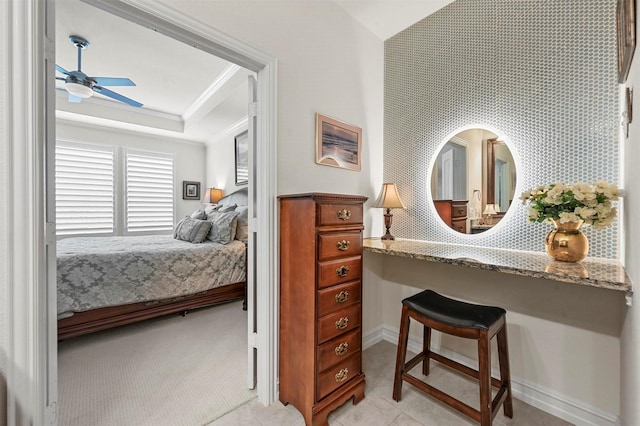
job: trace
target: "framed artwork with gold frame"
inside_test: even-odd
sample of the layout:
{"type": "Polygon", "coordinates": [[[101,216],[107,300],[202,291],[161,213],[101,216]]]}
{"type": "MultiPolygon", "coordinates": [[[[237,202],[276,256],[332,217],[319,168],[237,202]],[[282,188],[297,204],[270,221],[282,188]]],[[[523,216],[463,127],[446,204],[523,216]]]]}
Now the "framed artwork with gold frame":
{"type": "Polygon", "coordinates": [[[635,3],[635,0],[618,0],[616,13],[617,33],[618,83],[625,83],[628,75],[636,45],[635,3]]]}
{"type": "Polygon", "coordinates": [[[361,170],[362,128],[316,113],[316,163],[318,164],[358,171],[361,170]]]}

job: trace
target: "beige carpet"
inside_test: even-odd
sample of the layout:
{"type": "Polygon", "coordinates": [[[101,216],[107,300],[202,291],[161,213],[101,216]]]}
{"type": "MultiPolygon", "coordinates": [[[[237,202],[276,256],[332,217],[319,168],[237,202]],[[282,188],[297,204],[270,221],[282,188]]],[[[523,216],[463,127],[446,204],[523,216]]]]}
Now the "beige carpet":
{"type": "Polygon", "coordinates": [[[204,425],[254,398],[256,393],[246,388],[247,364],[246,312],[241,309],[240,301],[191,312],[184,317],[175,315],[59,342],[59,426],[69,426],[204,425]]]}

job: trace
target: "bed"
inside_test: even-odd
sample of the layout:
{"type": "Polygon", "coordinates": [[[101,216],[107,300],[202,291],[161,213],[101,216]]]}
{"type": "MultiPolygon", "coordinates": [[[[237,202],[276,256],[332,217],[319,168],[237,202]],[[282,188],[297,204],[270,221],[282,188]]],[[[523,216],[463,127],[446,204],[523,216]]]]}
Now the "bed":
{"type": "MultiPolygon", "coordinates": [[[[182,240],[173,235],[158,235],[115,237],[76,237],[59,240],[57,244],[58,336],[59,340],[173,313],[186,311],[228,301],[244,299],[246,309],[246,215],[247,193],[245,188],[220,200],[218,205],[225,213],[207,212],[209,221],[214,221],[219,217],[236,217],[233,235],[226,243],[210,241],[213,226],[203,242],[197,243],[182,240]]],[[[176,228],[185,221],[181,220],[176,228]]]]}

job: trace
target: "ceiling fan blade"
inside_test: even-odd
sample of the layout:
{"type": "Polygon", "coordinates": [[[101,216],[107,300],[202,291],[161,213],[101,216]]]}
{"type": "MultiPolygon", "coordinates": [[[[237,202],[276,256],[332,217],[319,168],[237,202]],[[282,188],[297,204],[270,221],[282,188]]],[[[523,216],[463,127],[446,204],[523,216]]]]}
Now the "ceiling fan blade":
{"type": "Polygon", "coordinates": [[[142,107],[143,104],[140,103],[124,96],[105,88],[98,86],[94,86],[93,89],[96,92],[101,94],[112,98],[130,105],[136,107],[142,107]]]}
{"type": "Polygon", "coordinates": [[[56,70],[66,75],[69,75],[69,72],[60,66],[56,64],[56,70]]]}
{"type": "Polygon", "coordinates": [[[55,77],[56,80],[66,81],[66,78],[59,77],[55,77]]]}
{"type": "Polygon", "coordinates": [[[136,86],[136,84],[131,80],[127,78],[102,77],[101,77],[88,77],[97,83],[100,86],[136,86]]]}

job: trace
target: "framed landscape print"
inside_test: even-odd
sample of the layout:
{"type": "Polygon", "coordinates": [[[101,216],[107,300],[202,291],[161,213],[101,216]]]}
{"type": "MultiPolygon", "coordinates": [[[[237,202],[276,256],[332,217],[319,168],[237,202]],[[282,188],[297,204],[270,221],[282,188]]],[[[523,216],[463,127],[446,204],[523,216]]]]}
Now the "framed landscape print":
{"type": "Polygon", "coordinates": [[[235,185],[241,185],[248,184],[248,131],[244,131],[235,137],[235,185]]]}
{"type": "Polygon", "coordinates": [[[200,200],[200,182],[188,181],[183,181],[183,200],[200,200]]]}
{"type": "Polygon", "coordinates": [[[343,168],[351,170],[361,171],[362,128],[316,113],[316,163],[329,166],[343,168]]]}

